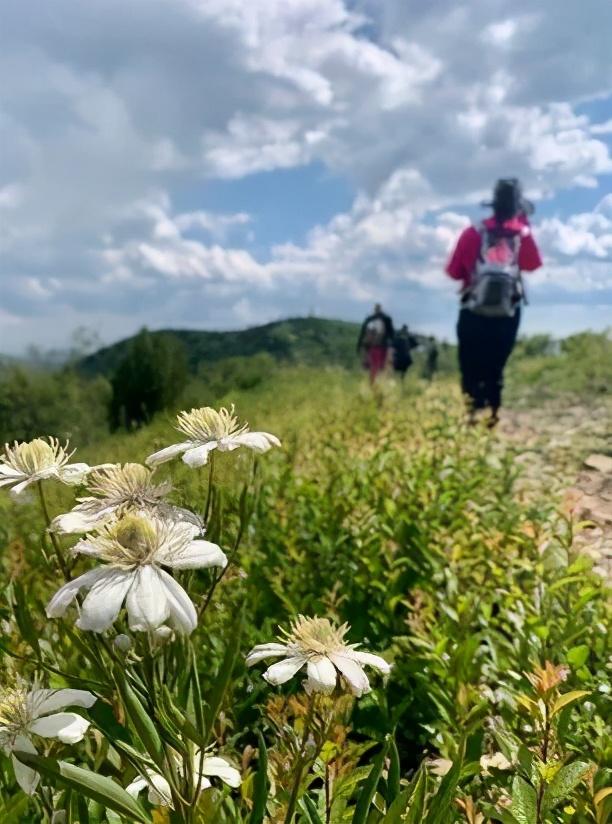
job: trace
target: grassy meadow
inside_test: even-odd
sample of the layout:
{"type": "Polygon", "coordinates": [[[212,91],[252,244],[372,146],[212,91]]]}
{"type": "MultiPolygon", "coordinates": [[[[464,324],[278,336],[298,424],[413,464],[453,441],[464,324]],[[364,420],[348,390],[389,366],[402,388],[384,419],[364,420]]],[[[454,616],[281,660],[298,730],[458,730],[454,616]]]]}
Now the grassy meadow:
{"type": "MultiPolygon", "coordinates": [[[[48,518],[70,511],[76,495],[93,494],[50,479],[33,485],[17,498],[0,489],[2,692],[0,696],[0,822],[72,823],[177,822],[340,824],[455,824],[606,824],[612,813],[612,748],[609,737],[610,697],[609,590],[573,541],[584,525],[572,521],[549,486],[521,495],[521,444],[483,428],[467,428],[450,358],[432,384],[420,379],[418,362],[403,385],[385,379],[372,392],[360,374],[338,366],[278,365],[258,360],[248,381],[249,362],[192,376],[177,408],[234,406],[253,432],[274,433],[283,443],[260,455],[247,448],[214,452],[205,467],[190,468],[178,457],[157,467],[152,478],[171,482],[170,504],[191,510],[207,522],[205,537],[226,553],[227,567],[177,569],[173,575],[195,606],[198,626],[188,634],[167,622],[133,629],[129,603],[103,633],[74,625],[85,590],[62,617],[48,617],[44,609],[60,585],[100,565],[100,558],[69,552],[81,535],[50,534],[36,489],[42,485],[48,518]],[[96,699],[75,705],[84,727],[77,741],[37,733],[32,708],[22,696],[32,688],[85,690],[96,699]],[[275,659],[244,660],[254,646],[273,643],[300,615],[330,619],[299,636],[307,665],[278,685],[262,676],[275,659]],[[372,689],[364,687],[361,673],[329,664],[329,644],[370,651],[391,666],[389,673],[363,661],[372,689]],[[41,776],[32,793],[15,780],[19,763],[41,776]],[[213,771],[201,774],[204,751],[213,771]],[[327,630],[347,623],[346,636],[327,630]],[[141,791],[125,791],[141,778],[141,791]]],[[[610,342],[604,336],[578,337],[559,354],[519,350],[509,372],[508,396],[512,406],[528,409],[542,402],[610,404],[610,342]]],[[[144,461],[147,456],[185,438],[174,430],[174,410],[168,409],[133,431],[95,429],[95,437],[71,438],[76,460],[93,465],[144,461]]],[[[122,545],[135,552],[140,526],[131,524],[122,545]]],[[[577,453],[566,484],[585,456],[577,453]]]]}

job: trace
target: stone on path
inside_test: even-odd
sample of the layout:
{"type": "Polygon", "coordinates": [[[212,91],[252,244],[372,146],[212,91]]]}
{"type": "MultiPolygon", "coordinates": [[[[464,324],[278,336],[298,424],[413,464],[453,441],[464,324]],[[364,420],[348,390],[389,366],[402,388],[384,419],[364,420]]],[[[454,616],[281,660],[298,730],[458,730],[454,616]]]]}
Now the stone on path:
{"type": "Polygon", "coordinates": [[[601,473],[612,475],[612,457],[602,454],[594,453],[585,459],[584,463],[587,468],[596,470],[601,473]]]}

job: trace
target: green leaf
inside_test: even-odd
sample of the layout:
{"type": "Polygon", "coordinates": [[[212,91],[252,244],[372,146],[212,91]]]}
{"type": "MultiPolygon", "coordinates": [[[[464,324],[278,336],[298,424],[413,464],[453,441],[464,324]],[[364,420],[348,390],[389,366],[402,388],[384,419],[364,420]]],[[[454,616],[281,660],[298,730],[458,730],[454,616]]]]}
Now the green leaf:
{"type": "Polygon", "coordinates": [[[561,695],[555,702],[552,708],[551,715],[552,717],[565,707],[572,703],[589,694],[589,691],[581,690],[575,690],[561,695]]]}
{"type": "Polygon", "coordinates": [[[427,774],[425,769],[422,765],[417,773],[414,788],[410,802],[409,812],[405,818],[405,824],[421,824],[425,819],[424,812],[425,800],[427,785],[427,774]]]}
{"type": "Polygon", "coordinates": [[[226,692],[232,679],[232,675],[240,650],[240,643],[244,621],[244,606],[239,612],[231,632],[220,669],[212,686],[204,716],[208,735],[210,739],[214,724],[221,709],[226,692]]]}
{"type": "Polygon", "coordinates": [[[517,824],[517,821],[508,810],[500,810],[489,804],[482,804],[480,808],[482,813],[492,820],[494,822],[501,822],[501,824],[517,824]]]}
{"type": "Polygon", "coordinates": [[[387,804],[391,804],[395,798],[400,794],[400,777],[401,769],[398,749],[394,737],[391,738],[389,753],[390,761],[387,778],[386,797],[387,804]]]}
{"type": "Polygon", "coordinates": [[[269,789],[268,772],[268,763],[267,750],[264,738],[260,730],[258,733],[258,754],[259,760],[258,769],[254,779],[253,798],[253,808],[249,820],[249,824],[262,824],[265,816],[269,789]]]}
{"type": "Polygon", "coordinates": [[[586,762],[575,761],[560,768],[555,775],[545,791],[543,799],[543,806],[544,810],[548,810],[552,808],[561,801],[567,798],[583,778],[590,769],[590,765],[586,762]]]}
{"type": "Polygon", "coordinates": [[[142,824],[151,824],[151,819],[138,802],[134,799],[118,784],[110,778],[76,766],[67,762],[32,754],[14,751],[14,755],[23,763],[45,776],[59,782],[65,786],[86,797],[96,801],[122,815],[130,821],[142,822],[142,824]]]}
{"type": "Polygon", "coordinates": [[[512,801],[510,810],[513,816],[519,824],[536,824],[537,810],[537,799],[535,789],[520,776],[515,776],[512,785],[512,801]]]}
{"type": "Polygon", "coordinates": [[[300,803],[305,812],[308,817],[309,824],[324,824],[319,814],[316,806],[312,799],[306,794],[302,798],[300,803]]]}
{"type": "Polygon", "coordinates": [[[430,803],[427,813],[427,819],[428,824],[446,824],[449,819],[449,812],[452,808],[454,798],[462,768],[465,750],[465,741],[462,741],[458,754],[454,761],[452,766],[449,771],[443,778],[436,793],[430,803]]]}
{"type": "Polygon", "coordinates": [[[135,692],[129,684],[122,671],[117,666],[114,671],[114,679],[124,707],[126,718],[130,721],[137,733],[146,751],[158,767],[163,769],[165,765],[165,756],[161,738],[149,713],[143,705],[135,692]]]}
{"type": "Polygon", "coordinates": [[[191,657],[191,678],[193,705],[197,729],[200,736],[205,737],[205,727],[204,706],[202,698],[198,667],[197,657],[193,645],[190,645],[191,657]]]}
{"type": "Polygon", "coordinates": [[[567,660],[569,664],[576,668],[583,666],[589,658],[590,650],[588,646],[583,644],[572,647],[567,654],[567,660]]]}
{"type": "Polygon", "coordinates": [[[11,798],[6,801],[0,798],[0,819],[3,824],[20,824],[28,820],[26,814],[30,805],[30,798],[20,790],[11,798]]]}
{"type": "Polygon", "coordinates": [[[372,767],[368,776],[364,783],[357,800],[354,814],[352,820],[352,824],[365,824],[369,814],[371,805],[382,771],[385,759],[391,742],[387,740],[374,760],[372,767]]]}

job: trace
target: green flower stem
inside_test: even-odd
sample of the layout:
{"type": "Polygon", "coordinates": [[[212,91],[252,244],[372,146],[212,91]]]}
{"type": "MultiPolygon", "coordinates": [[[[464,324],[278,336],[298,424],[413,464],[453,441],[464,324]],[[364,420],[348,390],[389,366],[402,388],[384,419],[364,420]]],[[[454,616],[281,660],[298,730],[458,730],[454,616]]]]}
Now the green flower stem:
{"type": "Polygon", "coordinates": [[[207,525],[212,501],[214,484],[214,474],[215,460],[214,451],[210,453],[209,462],[209,468],[208,485],[207,496],[204,515],[204,524],[207,525]]]}
{"type": "Polygon", "coordinates": [[[36,485],[38,490],[39,498],[44,517],[47,527],[47,533],[49,534],[60,569],[66,582],[70,581],[70,573],[67,566],[62,549],[56,534],[50,529],[51,525],[51,519],[43,487],[42,481],[38,481],[36,485]]]}
{"type": "Polygon", "coordinates": [[[314,715],[316,702],[316,693],[313,692],[310,697],[310,703],[302,737],[292,790],[286,815],[284,820],[284,824],[291,824],[296,809],[301,781],[306,763],[306,746],[314,715]]]}

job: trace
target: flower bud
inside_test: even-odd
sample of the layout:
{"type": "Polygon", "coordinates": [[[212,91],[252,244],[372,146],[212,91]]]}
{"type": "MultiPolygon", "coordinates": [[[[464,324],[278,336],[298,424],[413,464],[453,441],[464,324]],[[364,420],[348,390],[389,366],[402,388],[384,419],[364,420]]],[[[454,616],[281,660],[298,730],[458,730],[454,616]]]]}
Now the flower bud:
{"type": "Polygon", "coordinates": [[[113,642],[113,646],[118,650],[122,652],[127,653],[131,649],[132,645],[132,641],[128,635],[124,634],[120,634],[115,637],[113,642]]]}

